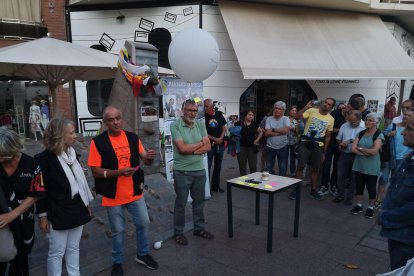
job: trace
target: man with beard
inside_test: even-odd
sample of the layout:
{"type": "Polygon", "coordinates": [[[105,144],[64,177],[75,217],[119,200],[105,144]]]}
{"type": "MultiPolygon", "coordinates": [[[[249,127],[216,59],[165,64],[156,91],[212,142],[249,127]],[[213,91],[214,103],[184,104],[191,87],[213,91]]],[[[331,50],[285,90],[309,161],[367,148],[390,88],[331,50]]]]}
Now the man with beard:
{"type": "MultiPolygon", "coordinates": [[[[303,177],[303,170],[307,164],[311,166],[311,191],[310,193],[311,197],[317,200],[321,200],[322,196],[317,191],[319,171],[323,163],[325,154],[329,145],[334,123],[334,118],[329,113],[336,103],[335,99],[331,98],[327,98],[320,104],[319,108],[314,108],[313,100],[309,101],[296,115],[296,119],[305,119],[306,121],[305,127],[301,137],[302,140],[299,146],[298,165],[296,175],[299,179],[303,177]]],[[[290,199],[296,199],[296,189],[289,196],[290,199]]]]}
{"type": "Polygon", "coordinates": [[[198,112],[198,105],[192,100],[186,100],[183,104],[182,112],[183,116],[172,124],[170,128],[174,145],[174,168],[173,172],[174,182],[174,188],[176,193],[176,197],[174,209],[174,235],[176,243],[180,245],[188,245],[188,240],[183,234],[185,223],[185,208],[188,198],[189,192],[192,199],[192,205],[194,229],[193,235],[208,239],[214,239],[213,235],[205,230],[205,223],[203,210],[205,202],[205,191],[206,175],[203,160],[203,155],[211,149],[210,141],[203,121],[195,119],[198,112]]]}

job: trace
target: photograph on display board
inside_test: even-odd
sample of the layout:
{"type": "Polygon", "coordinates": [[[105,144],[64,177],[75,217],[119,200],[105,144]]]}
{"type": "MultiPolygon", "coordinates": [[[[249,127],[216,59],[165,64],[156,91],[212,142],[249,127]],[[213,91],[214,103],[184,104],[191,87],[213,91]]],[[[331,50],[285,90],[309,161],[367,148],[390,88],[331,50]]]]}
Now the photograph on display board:
{"type": "Polygon", "coordinates": [[[378,100],[368,100],[367,103],[367,109],[371,111],[369,112],[377,112],[378,110],[378,100]]]}
{"type": "MultiPolygon", "coordinates": [[[[172,183],[173,181],[173,149],[174,145],[172,141],[170,126],[173,122],[182,116],[182,105],[186,100],[191,99],[197,103],[199,111],[196,118],[199,119],[204,119],[204,114],[203,103],[204,99],[203,94],[203,82],[194,82],[192,83],[175,78],[162,78],[161,80],[166,84],[167,90],[163,95],[164,123],[164,138],[165,152],[166,176],[168,181],[172,183]]],[[[209,178],[206,179],[206,198],[210,198],[209,178]]],[[[205,155],[203,159],[206,169],[206,173],[208,176],[207,163],[207,156],[205,155]]]]}
{"type": "Polygon", "coordinates": [[[142,106],[141,109],[141,114],[142,122],[153,122],[158,120],[158,115],[157,109],[153,106],[148,105],[146,106],[142,106]]]}

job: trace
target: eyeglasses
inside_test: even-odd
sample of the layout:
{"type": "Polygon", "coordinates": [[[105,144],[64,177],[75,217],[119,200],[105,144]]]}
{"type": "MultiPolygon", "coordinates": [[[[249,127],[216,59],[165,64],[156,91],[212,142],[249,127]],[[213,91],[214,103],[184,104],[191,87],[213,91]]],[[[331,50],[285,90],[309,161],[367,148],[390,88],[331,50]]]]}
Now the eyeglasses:
{"type": "Polygon", "coordinates": [[[197,113],[199,111],[196,109],[189,109],[185,108],[186,111],[189,112],[197,113]]]}
{"type": "Polygon", "coordinates": [[[285,109],[278,107],[273,108],[276,110],[283,110],[285,109]]]}

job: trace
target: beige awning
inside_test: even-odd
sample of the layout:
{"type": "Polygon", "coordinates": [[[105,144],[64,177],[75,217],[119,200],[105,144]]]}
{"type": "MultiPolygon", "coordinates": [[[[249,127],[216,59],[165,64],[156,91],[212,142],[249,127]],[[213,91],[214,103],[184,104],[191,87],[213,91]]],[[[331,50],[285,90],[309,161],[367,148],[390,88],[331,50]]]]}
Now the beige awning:
{"type": "Polygon", "coordinates": [[[414,79],[414,63],[392,35],[378,16],[355,13],[330,11],[318,9],[298,8],[283,6],[223,0],[218,3],[245,79],[397,79],[414,79]]]}

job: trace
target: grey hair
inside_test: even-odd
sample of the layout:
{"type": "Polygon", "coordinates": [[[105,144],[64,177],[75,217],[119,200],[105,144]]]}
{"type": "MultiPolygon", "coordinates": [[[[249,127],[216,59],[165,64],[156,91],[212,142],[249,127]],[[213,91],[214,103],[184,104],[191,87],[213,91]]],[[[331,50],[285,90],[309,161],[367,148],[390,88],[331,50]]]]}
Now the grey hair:
{"type": "Polygon", "coordinates": [[[14,131],[5,127],[0,127],[0,154],[4,156],[13,156],[21,152],[21,151],[24,147],[23,139],[14,131]]]}
{"type": "Polygon", "coordinates": [[[365,119],[369,118],[373,118],[377,124],[379,120],[377,116],[377,113],[373,112],[371,112],[367,114],[365,118],[365,119]]]}
{"type": "Polygon", "coordinates": [[[274,107],[278,107],[284,109],[282,110],[286,110],[286,106],[285,102],[281,101],[277,101],[274,105],[274,107]]]}

